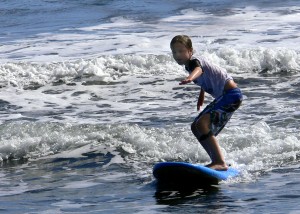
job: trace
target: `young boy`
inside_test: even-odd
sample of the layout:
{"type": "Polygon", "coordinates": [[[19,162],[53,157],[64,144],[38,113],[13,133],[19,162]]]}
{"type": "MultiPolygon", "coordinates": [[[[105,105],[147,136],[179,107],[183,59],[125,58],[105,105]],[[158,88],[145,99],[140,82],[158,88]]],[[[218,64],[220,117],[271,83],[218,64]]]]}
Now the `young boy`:
{"type": "Polygon", "coordinates": [[[216,99],[206,107],[195,119],[191,126],[192,131],[195,136],[211,158],[211,163],[207,167],[218,170],[227,170],[228,168],[216,138],[217,134],[220,132],[231,117],[234,111],[238,109],[242,101],[242,94],[236,83],[234,82],[232,77],[224,70],[212,64],[201,57],[194,57],[192,43],[191,39],[185,35],[178,35],[173,38],[170,45],[173,55],[173,57],[179,65],[184,65],[186,70],[189,72],[189,76],[187,77],[179,83],[181,85],[193,82],[201,87],[197,105],[197,110],[200,110],[200,106],[202,106],[204,101],[204,93],[207,92],[216,99]]]}

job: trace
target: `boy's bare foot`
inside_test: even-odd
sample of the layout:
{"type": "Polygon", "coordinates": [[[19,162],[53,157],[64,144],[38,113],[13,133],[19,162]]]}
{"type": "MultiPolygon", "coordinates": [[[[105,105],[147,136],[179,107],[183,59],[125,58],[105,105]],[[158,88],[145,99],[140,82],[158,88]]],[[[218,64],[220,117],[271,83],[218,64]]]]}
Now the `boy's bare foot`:
{"type": "Polygon", "coordinates": [[[209,163],[211,164],[206,165],[206,167],[216,170],[221,171],[227,171],[228,169],[228,167],[225,163],[223,164],[209,163]]]}

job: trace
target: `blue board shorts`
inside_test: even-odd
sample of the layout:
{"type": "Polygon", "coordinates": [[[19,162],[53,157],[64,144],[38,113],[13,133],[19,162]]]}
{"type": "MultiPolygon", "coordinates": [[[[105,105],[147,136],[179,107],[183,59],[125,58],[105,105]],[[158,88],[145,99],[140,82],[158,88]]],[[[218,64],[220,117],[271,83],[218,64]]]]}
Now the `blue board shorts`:
{"type": "Polygon", "coordinates": [[[237,110],[241,104],[243,99],[243,96],[240,89],[239,88],[236,88],[225,91],[224,91],[223,95],[217,98],[204,109],[195,119],[196,122],[202,115],[209,113],[210,115],[211,122],[211,126],[210,128],[214,136],[217,136],[219,132],[223,129],[227,122],[229,121],[235,110],[237,110]]]}

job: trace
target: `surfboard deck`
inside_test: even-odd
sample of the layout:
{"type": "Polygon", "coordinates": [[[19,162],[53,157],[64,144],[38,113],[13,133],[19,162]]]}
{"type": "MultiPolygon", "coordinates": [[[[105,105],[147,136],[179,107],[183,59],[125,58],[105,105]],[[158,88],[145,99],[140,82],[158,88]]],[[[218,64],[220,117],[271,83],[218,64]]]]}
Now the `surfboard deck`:
{"type": "Polygon", "coordinates": [[[155,178],[156,178],[158,182],[170,183],[191,183],[195,182],[199,184],[205,185],[210,184],[218,184],[222,180],[226,180],[230,178],[235,177],[239,174],[238,170],[231,167],[226,171],[218,171],[204,166],[199,164],[195,164],[183,162],[160,162],[155,165],[153,169],[153,174],[155,178]]]}

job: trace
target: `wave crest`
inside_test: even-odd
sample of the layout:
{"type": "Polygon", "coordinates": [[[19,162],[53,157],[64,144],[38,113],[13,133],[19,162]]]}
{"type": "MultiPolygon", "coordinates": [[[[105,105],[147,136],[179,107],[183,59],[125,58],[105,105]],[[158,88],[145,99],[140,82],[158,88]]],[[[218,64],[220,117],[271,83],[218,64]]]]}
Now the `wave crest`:
{"type": "MultiPolygon", "coordinates": [[[[84,83],[86,81],[93,80],[100,81],[105,83],[118,80],[124,76],[157,76],[172,75],[176,77],[184,75],[184,69],[180,66],[176,64],[171,55],[122,55],[102,56],[91,59],[80,59],[71,61],[34,63],[35,62],[11,62],[0,65],[0,86],[14,86],[23,88],[27,88],[31,86],[39,87],[48,84],[60,82],[61,83],[80,82],[84,83]]],[[[201,54],[220,66],[226,68],[232,75],[275,74],[282,73],[291,75],[300,71],[300,53],[294,50],[281,48],[273,49],[260,48],[240,50],[227,47],[216,50],[206,50],[201,54]]]]}

